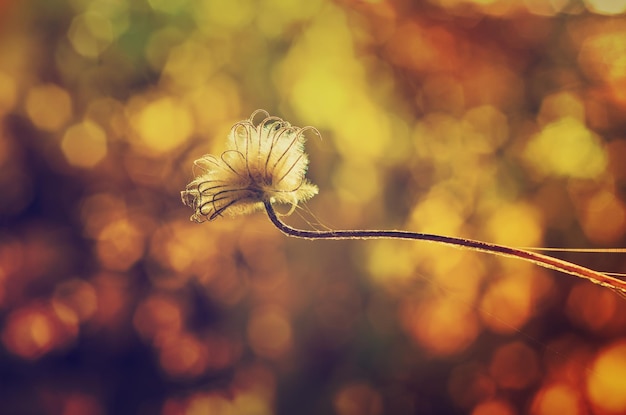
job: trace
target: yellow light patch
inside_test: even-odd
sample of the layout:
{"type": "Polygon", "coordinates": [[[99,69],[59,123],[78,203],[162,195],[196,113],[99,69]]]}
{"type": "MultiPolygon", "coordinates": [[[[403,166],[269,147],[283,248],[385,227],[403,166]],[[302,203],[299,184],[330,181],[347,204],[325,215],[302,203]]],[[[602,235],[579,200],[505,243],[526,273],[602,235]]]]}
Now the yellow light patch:
{"type": "Polygon", "coordinates": [[[581,405],[579,392],[572,387],[564,383],[558,383],[543,388],[538,392],[533,402],[531,413],[538,415],[545,415],[562,414],[577,415],[582,413],[583,409],[581,405]]]}
{"type": "Polygon", "coordinates": [[[367,257],[368,269],[371,277],[379,283],[390,287],[411,279],[415,273],[415,256],[412,249],[403,241],[398,241],[380,240],[370,244],[367,257]]]}
{"type": "Polygon", "coordinates": [[[531,138],[523,154],[528,163],[540,174],[578,178],[597,178],[605,171],[607,164],[607,157],[599,137],[591,131],[580,121],[571,117],[566,117],[549,124],[539,133],[531,138]]]}
{"type": "Polygon", "coordinates": [[[626,377],[626,342],[622,341],[613,344],[600,352],[588,373],[587,386],[587,391],[590,401],[596,406],[608,412],[615,413],[624,413],[626,410],[626,382],[623,381],[626,377]]]}
{"type": "Polygon", "coordinates": [[[168,13],[173,14],[179,11],[182,7],[186,6],[188,0],[148,0],[148,2],[153,9],[160,12],[168,13]]]}
{"type": "Polygon", "coordinates": [[[360,163],[348,162],[340,164],[333,177],[333,182],[338,189],[342,198],[361,204],[370,202],[373,199],[380,195],[380,181],[379,172],[371,168],[369,164],[364,165],[360,163]]]}
{"type": "Polygon", "coordinates": [[[537,246],[541,244],[542,234],[542,224],[536,208],[530,205],[520,203],[512,204],[502,203],[493,214],[488,223],[486,229],[489,235],[488,240],[510,246],[537,246]]]}
{"type": "Polygon", "coordinates": [[[493,399],[491,400],[483,401],[475,407],[471,413],[471,415],[514,415],[518,412],[506,401],[502,399],[493,399]]]}
{"type": "Polygon", "coordinates": [[[228,399],[222,396],[217,395],[203,395],[195,396],[190,400],[184,413],[184,415],[204,415],[208,414],[223,415],[234,415],[237,413],[233,403],[228,399]]]}
{"type": "Polygon", "coordinates": [[[61,149],[68,163],[76,167],[91,168],[100,162],[107,154],[107,138],[105,132],[97,125],[89,121],[84,122],[71,126],[64,134],[61,144],[61,149]]]}
{"type": "Polygon", "coordinates": [[[189,137],[193,130],[193,120],[188,110],[172,99],[166,97],[154,101],[148,104],[143,108],[133,117],[131,121],[140,138],[141,142],[146,146],[149,151],[159,154],[169,152],[185,142],[189,137]]]}
{"type": "Polygon", "coordinates": [[[72,115],[72,105],[70,96],[67,91],[54,84],[46,84],[31,88],[26,96],[25,109],[32,123],[37,127],[46,131],[57,131],[61,128],[68,122],[72,115]]]}
{"type": "Polygon", "coordinates": [[[104,227],[98,236],[97,254],[102,264],[109,269],[121,271],[125,271],[141,258],[144,251],[144,238],[143,234],[137,226],[125,219],[120,219],[109,224],[104,227]]]}
{"type": "Polygon", "coordinates": [[[388,119],[384,114],[363,96],[361,102],[352,106],[352,110],[345,113],[346,115],[336,127],[336,144],[339,151],[346,156],[352,157],[363,160],[377,159],[383,157],[391,139],[388,119]]]}
{"type": "Polygon", "coordinates": [[[213,52],[200,42],[193,40],[189,40],[177,46],[171,48],[163,67],[162,77],[168,84],[172,83],[174,88],[191,88],[195,89],[205,84],[212,76],[216,70],[216,60],[213,56],[213,52]]]}
{"type": "Polygon", "coordinates": [[[507,117],[499,110],[495,107],[490,105],[479,106],[466,111],[461,124],[464,138],[464,143],[463,147],[476,153],[492,153],[504,143],[508,139],[509,129],[507,117]]]}
{"type": "Polygon", "coordinates": [[[581,220],[584,232],[589,238],[589,239],[598,243],[607,244],[615,243],[621,239],[626,232],[626,205],[612,192],[604,190],[597,193],[588,200],[585,205],[581,220]]]}
{"type": "Polygon", "coordinates": [[[211,30],[217,27],[221,30],[226,29],[234,29],[241,28],[249,24],[256,12],[254,5],[257,2],[251,2],[244,0],[217,1],[213,0],[201,0],[195,3],[197,9],[193,16],[199,20],[199,28],[211,30]]]}
{"type": "Polygon", "coordinates": [[[484,324],[494,332],[508,334],[516,332],[527,322],[531,315],[532,307],[534,305],[532,287],[534,281],[531,279],[521,279],[527,277],[515,276],[513,277],[505,277],[491,284],[481,300],[479,310],[484,324]]]}
{"type": "Polygon", "coordinates": [[[585,109],[584,104],[580,97],[570,92],[560,92],[548,96],[543,99],[538,117],[538,121],[543,125],[560,120],[562,118],[567,117],[571,117],[583,122],[585,119],[585,109]]]}
{"type": "Polygon", "coordinates": [[[584,0],[588,10],[595,13],[606,15],[615,15],[623,13],[626,9],[626,0],[584,0]]]}
{"type": "Polygon", "coordinates": [[[626,31],[621,29],[604,32],[589,36],[585,39],[580,48],[580,53],[578,59],[580,67],[590,76],[606,83],[611,90],[612,94],[617,98],[623,98],[623,86],[626,79],[626,31]]]}
{"type": "Polygon", "coordinates": [[[309,0],[305,2],[298,0],[264,0],[260,2],[260,9],[256,17],[256,22],[262,32],[269,37],[274,37],[282,34],[285,29],[300,19],[309,18],[320,8],[321,0],[309,0]]]}
{"type": "Polygon", "coordinates": [[[10,111],[14,106],[16,101],[17,93],[17,87],[15,79],[7,74],[0,72],[0,114],[6,111],[10,111]]]}
{"type": "Polygon", "coordinates": [[[410,221],[410,228],[415,229],[420,232],[437,233],[447,235],[453,235],[458,234],[466,219],[464,208],[455,197],[446,189],[442,186],[438,186],[429,192],[412,211],[410,221]]]}
{"type": "Polygon", "coordinates": [[[115,37],[113,26],[108,18],[101,13],[93,12],[87,12],[75,17],[72,22],[68,31],[68,37],[71,44],[77,53],[85,57],[96,58],[112,43],[115,37]]]}
{"type": "Polygon", "coordinates": [[[414,340],[434,354],[440,356],[449,356],[463,350],[474,341],[478,333],[479,327],[475,314],[469,307],[454,300],[441,298],[423,302],[417,306],[409,306],[404,309],[401,316],[406,330],[412,336],[414,340]]]}

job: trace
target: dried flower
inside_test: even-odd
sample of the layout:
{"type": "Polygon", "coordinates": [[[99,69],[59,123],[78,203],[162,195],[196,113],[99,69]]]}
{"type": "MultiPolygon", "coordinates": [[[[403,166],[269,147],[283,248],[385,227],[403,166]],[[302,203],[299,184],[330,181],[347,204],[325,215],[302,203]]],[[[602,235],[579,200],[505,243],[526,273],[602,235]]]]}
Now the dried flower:
{"type": "MultiPolygon", "coordinates": [[[[210,221],[223,214],[232,215],[241,214],[264,208],[271,222],[286,235],[306,239],[399,239],[427,241],[527,261],[543,267],[579,277],[612,289],[626,298],[626,281],[573,263],[555,258],[530,250],[451,236],[394,230],[304,230],[291,227],[279,218],[273,206],[275,202],[291,204],[293,209],[301,201],[306,200],[317,194],[318,188],[306,180],[305,175],[309,160],[304,150],[304,132],[309,130],[318,131],[312,127],[296,127],[277,117],[273,117],[263,110],[257,110],[246,120],[236,123],[229,134],[228,149],[218,158],[207,154],[194,163],[204,172],[191,182],[181,194],[183,202],[195,210],[191,219],[202,223],[207,217],[210,221]],[[264,113],[265,117],[256,127],[252,121],[258,113],[264,113]]],[[[624,252],[621,248],[615,252],[624,252]]]]}
{"type": "Polygon", "coordinates": [[[181,192],[182,202],[196,210],[190,219],[199,222],[215,219],[220,216],[244,214],[264,207],[264,202],[291,204],[293,209],[299,202],[312,198],[319,189],[304,178],[309,160],[304,150],[305,132],[311,130],[317,133],[314,127],[296,127],[278,117],[270,116],[265,110],[256,110],[248,119],[236,123],[229,132],[227,149],[218,157],[207,154],[193,163],[203,171],[181,192]],[[260,112],[266,116],[258,125],[254,125],[254,119],[260,112]]]}

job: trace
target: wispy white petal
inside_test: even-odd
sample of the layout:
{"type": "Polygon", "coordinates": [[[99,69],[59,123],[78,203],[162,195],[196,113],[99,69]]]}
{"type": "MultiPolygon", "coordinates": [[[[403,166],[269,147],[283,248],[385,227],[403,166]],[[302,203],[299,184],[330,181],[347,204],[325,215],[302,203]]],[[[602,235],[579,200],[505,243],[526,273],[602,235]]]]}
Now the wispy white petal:
{"type": "Polygon", "coordinates": [[[308,157],[304,150],[305,132],[311,130],[317,133],[313,127],[299,128],[262,110],[256,110],[249,119],[234,124],[228,136],[227,149],[218,157],[207,154],[193,163],[202,172],[180,193],[183,203],[195,209],[191,219],[197,221],[212,220],[220,216],[244,214],[262,208],[265,201],[270,201],[295,205],[316,195],[319,189],[306,179],[305,175],[308,164],[308,157]],[[263,114],[264,119],[256,126],[253,121],[258,114],[263,114]]]}

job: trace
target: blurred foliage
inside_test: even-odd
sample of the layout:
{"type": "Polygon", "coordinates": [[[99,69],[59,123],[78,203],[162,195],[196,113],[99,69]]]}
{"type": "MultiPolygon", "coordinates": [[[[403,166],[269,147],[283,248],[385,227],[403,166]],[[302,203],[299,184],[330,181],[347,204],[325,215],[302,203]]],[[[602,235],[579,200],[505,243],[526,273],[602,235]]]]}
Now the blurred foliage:
{"type": "MultiPolygon", "coordinates": [[[[261,107],[300,126],[314,125],[324,139],[309,138],[310,176],[322,192],[288,221],[305,226],[347,228],[397,228],[462,236],[518,246],[626,247],[626,1],[620,0],[138,0],[0,0],[0,407],[3,414],[257,414],[319,414],[358,415],[470,413],[476,415],[626,413],[626,302],[606,289],[518,262],[429,244],[387,241],[315,242],[285,239],[262,214],[199,225],[187,221],[192,212],[180,203],[179,192],[192,177],[192,161],[203,154],[221,152],[229,126],[261,107]]],[[[566,254],[562,257],[602,271],[626,272],[623,254],[566,254]]]]}

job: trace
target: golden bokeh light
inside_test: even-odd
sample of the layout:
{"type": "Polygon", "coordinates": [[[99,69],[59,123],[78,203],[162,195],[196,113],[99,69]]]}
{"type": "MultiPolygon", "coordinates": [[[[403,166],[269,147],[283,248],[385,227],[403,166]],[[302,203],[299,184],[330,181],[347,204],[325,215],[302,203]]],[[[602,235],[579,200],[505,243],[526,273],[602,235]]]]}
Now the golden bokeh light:
{"type": "Polygon", "coordinates": [[[613,192],[607,191],[602,191],[597,193],[588,199],[581,214],[581,220],[584,231],[590,240],[605,244],[609,244],[620,239],[626,232],[626,204],[618,198],[613,192]],[[611,218],[610,222],[607,218],[611,218]]]}
{"type": "MultiPolygon", "coordinates": [[[[601,31],[585,38],[582,42],[578,59],[581,67],[589,76],[601,82],[607,87],[607,91],[617,104],[623,108],[626,103],[626,96],[623,91],[623,87],[626,80],[626,71],[624,68],[624,54],[626,50],[626,42],[625,37],[626,29],[623,25],[619,25],[616,29],[609,30],[605,32],[601,31]]],[[[605,4],[614,4],[619,3],[622,1],[614,2],[606,1],[605,4]]]]}
{"type": "Polygon", "coordinates": [[[532,205],[520,203],[514,204],[501,203],[496,210],[488,220],[486,231],[489,236],[488,239],[500,244],[519,247],[540,245],[542,238],[542,219],[536,209],[532,205]]]}
{"type": "Polygon", "coordinates": [[[581,397],[578,391],[573,387],[564,383],[556,383],[545,386],[538,392],[533,401],[531,412],[534,415],[547,415],[562,414],[581,415],[587,412],[581,404],[581,397]]]}
{"type": "Polygon", "coordinates": [[[453,355],[463,350],[476,339],[479,329],[479,325],[474,312],[469,306],[452,299],[439,298],[432,299],[417,306],[409,304],[403,308],[401,317],[405,328],[415,341],[431,353],[438,356],[446,356],[453,355]]]}
{"type": "Polygon", "coordinates": [[[626,10],[626,1],[622,0],[585,0],[584,2],[588,10],[594,13],[605,15],[618,15],[624,13],[626,10]]]}
{"type": "Polygon", "coordinates": [[[57,308],[59,307],[71,310],[80,322],[84,322],[90,319],[96,311],[98,306],[97,299],[97,295],[94,286],[86,281],[77,278],[75,279],[69,279],[61,283],[56,286],[52,301],[53,307],[57,308]]]}
{"type": "Polygon", "coordinates": [[[54,132],[59,130],[69,121],[72,116],[72,103],[71,98],[67,91],[57,85],[51,84],[45,84],[33,87],[28,93],[26,97],[25,106],[26,111],[32,123],[39,128],[46,131],[54,132]]]}
{"type": "Polygon", "coordinates": [[[8,74],[0,71],[0,115],[9,111],[15,106],[17,98],[17,89],[16,80],[8,74]]]}
{"type": "Polygon", "coordinates": [[[166,375],[177,378],[193,377],[202,374],[207,368],[208,349],[201,341],[191,334],[185,333],[169,333],[163,335],[159,340],[159,362],[166,375]]]}
{"type": "Polygon", "coordinates": [[[586,391],[593,406],[605,411],[614,413],[618,413],[626,411],[626,385],[623,381],[626,371],[626,343],[622,340],[611,344],[599,351],[590,369],[587,380],[586,391]]]}
{"type": "Polygon", "coordinates": [[[176,0],[172,1],[162,0],[148,0],[148,2],[153,9],[160,12],[174,14],[178,12],[188,4],[188,0],[176,0]]]}
{"type": "Polygon", "coordinates": [[[104,14],[89,11],[77,16],[72,21],[67,34],[71,44],[77,53],[86,57],[95,58],[102,54],[111,44],[115,37],[115,32],[110,20],[104,14]]]}
{"type": "Polygon", "coordinates": [[[122,271],[126,270],[141,258],[144,252],[144,236],[142,231],[136,224],[126,219],[119,220],[110,222],[102,229],[97,238],[98,240],[97,250],[98,256],[101,262],[106,268],[111,270],[122,271]]]}
{"type": "Polygon", "coordinates": [[[163,295],[156,294],[151,296],[138,305],[133,318],[133,323],[138,333],[147,341],[153,341],[158,342],[161,336],[175,335],[182,329],[183,323],[183,311],[178,303],[173,299],[163,295]]]}
{"type": "Polygon", "coordinates": [[[97,125],[89,121],[85,121],[81,123],[76,124],[68,128],[63,136],[61,143],[61,149],[66,159],[70,165],[82,168],[93,168],[107,156],[107,140],[106,133],[97,125]]]}
{"type": "Polygon", "coordinates": [[[501,399],[493,399],[481,403],[475,406],[470,415],[515,415],[518,413],[510,403],[505,400],[501,399]]]}
{"type": "Polygon", "coordinates": [[[582,99],[577,95],[571,92],[560,92],[548,96],[543,99],[537,120],[542,125],[546,125],[560,120],[565,117],[571,117],[583,123],[585,119],[585,105],[582,99]]]}
{"type": "Polygon", "coordinates": [[[557,121],[547,124],[540,133],[532,137],[524,154],[526,160],[539,174],[593,179],[604,173],[607,163],[606,153],[599,137],[589,129],[580,121],[568,116],[557,121]]]}
{"type": "Polygon", "coordinates": [[[287,353],[292,348],[292,328],[290,323],[284,310],[276,307],[266,307],[255,310],[252,314],[248,323],[247,332],[250,344],[255,353],[261,356],[271,358],[277,358],[287,353]]]}
{"type": "Polygon", "coordinates": [[[337,415],[381,415],[383,412],[382,398],[378,392],[368,384],[355,382],[344,386],[337,392],[333,402],[333,405],[337,415]]]}
{"type": "Polygon", "coordinates": [[[191,398],[189,402],[188,402],[184,411],[169,412],[164,411],[163,415],[176,415],[180,414],[189,415],[201,415],[205,414],[226,415],[236,415],[236,409],[233,402],[225,396],[221,396],[217,394],[212,394],[210,395],[206,394],[204,395],[198,395],[191,398]]]}
{"type": "Polygon", "coordinates": [[[487,327],[496,332],[503,333],[513,333],[520,329],[527,322],[531,315],[534,306],[533,279],[524,274],[503,278],[490,284],[483,297],[480,302],[480,306],[479,310],[482,320],[487,327]]]}
{"type": "Polygon", "coordinates": [[[251,23],[254,17],[255,9],[254,4],[243,0],[236,0],[228,2],[219,2],[208,0],[200,0],[194,3],[194,9],[193,17],[197,20],[198,26],[207,30],[226,29],[232,30],[241,28],[251,23]]]}
{"type": "Polygon", "coordinates": [[[42,303],[34,303],[13,311],[8,317],[1,334],[1,340],[8,351],[24,359],[33,360],[40,358],[55,349],[65,346],[70,342],[74,340],[77,334],[77,317],[69,308],[58,307],[54,308],[42,303]]]}
{"type": "Polygon", "coordinates": [[[15,312],[10,315],[2,333],[2,340],[6,348],[13,353],[27,359],[35,359],[40,357],[52,349],[54,345],[54,323],[50,315],[43,310],[33,309],[22,309],[15,312]]]}
{"type": "MultiPolygon", "coordinates": [[[[204,45],[192,38],[178,44],[172,45],[165,59],[162,74],[163,82],[179,87],[193,89],[201,87],[209,81],[216,70],[217,58],[213,56],[214,52],[210,50],[204,45]]],[[[161,101],[166,105],[172,105],[172,101],[161,101]]],[[[157,37],[154,41],[159,42],[157,37]]]]}
{"type": "Polygon", "coordinates": [[[247,414],[270,415],[276,413],[273,404],[273,393],[267,393],[262,391],[273,390],[273,375],[267,369],[256,366],[240,368],[235,374],[234,386],[231,390],[223,391],[199,392],[183,397],[170,398],[166,400],[160,413],[164,415],[201,415],[205,414],[226,415],[247,414]]]}
{"type": "Polygon", "coordinates": [[[147,103],[131,117],[131,122],[139,138],[142,148],[151,153],[159,155],[172,151],[187,140],[193,130],[193,120],[187,108],[180,103],[173,99],[168,97],[163,97],[147,103]]]}

